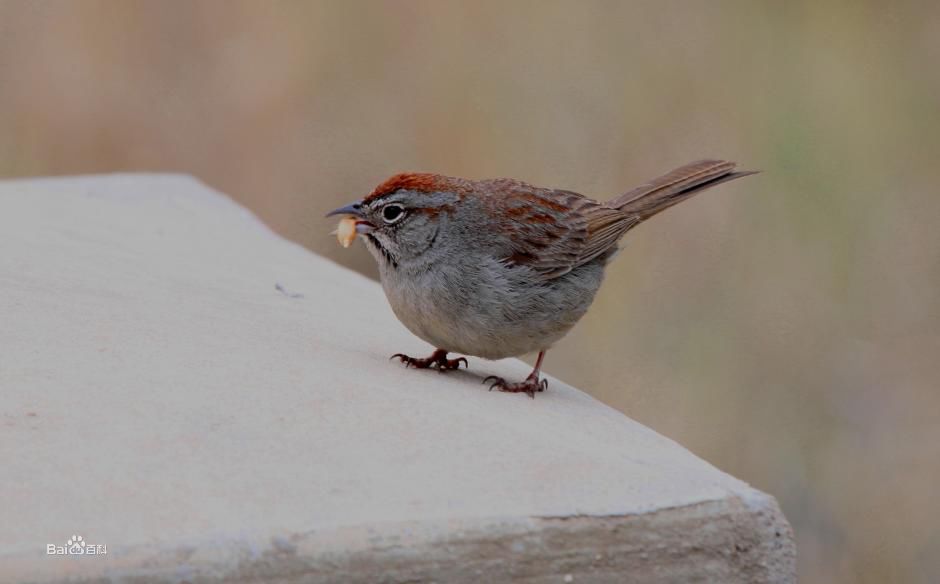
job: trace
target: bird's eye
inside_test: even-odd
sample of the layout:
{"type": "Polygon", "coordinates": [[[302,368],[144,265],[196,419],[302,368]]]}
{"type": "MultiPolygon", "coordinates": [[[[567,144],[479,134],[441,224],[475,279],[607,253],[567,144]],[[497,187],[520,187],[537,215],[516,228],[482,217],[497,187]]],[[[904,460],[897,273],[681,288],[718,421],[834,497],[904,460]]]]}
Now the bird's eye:
{"type": "Polygon", "coordinates": [[[396,222],[403,218],[405,214],[404,209],[401,205],[395,204],[388,204],[382,210],[382,218],[386,223],[391,224],[396,222]]]}

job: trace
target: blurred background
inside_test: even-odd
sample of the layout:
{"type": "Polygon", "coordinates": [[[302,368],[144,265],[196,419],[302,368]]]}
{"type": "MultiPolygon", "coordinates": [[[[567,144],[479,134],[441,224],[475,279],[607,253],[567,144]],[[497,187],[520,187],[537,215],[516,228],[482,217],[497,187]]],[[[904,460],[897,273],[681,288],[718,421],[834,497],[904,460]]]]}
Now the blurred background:
{"type": "Polygon", "coordinates": [[[474,2],[92,2],[1,1],[0,6],[0,177],[132,171],[188,172],[246,205],[279,233],[374,278],[374,263],[361,246],[339,249],[323,212],[361,196],[391,173],[413,169],[478,178],[508,176],[606,199],[685,162],[704,157],[724,157],[764,173],[720,187],[669,211],[630,233],[590,313],[547,357],[547,370],[680,442],[715,465],[776,496],[797,533],[801,582],[940,582],[940,125],[940,4],[933,2],[794,1],[474,2]]]}

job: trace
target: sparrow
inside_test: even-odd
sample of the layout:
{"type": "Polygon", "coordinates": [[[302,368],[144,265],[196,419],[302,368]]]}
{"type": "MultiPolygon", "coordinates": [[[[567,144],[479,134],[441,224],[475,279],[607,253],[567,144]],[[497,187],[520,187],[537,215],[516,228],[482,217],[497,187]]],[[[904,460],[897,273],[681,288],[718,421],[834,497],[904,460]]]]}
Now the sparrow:
{"type": "Polygon", "coordinates": [[[326,214],[347,216],[349,234],[360,236],[377,263],[384,292],[397,318],[414,334],[437,348],[426,359],[399,354],[392,355],[411,368],[435,368],[442,372],[469,365],[465,357],[447,358],[450,352],[495,360],[538,352],[534,368],[526,379],[514,383],[492,375],[484,380],[491,389],[534,396],[548,387],[540,373],[546,351],[572,329],[588,310],[625,233],[660,212],[713,186],[756,173],[752,171],[736,171],[733,161],[703,160],[687,164],[604,202],[567,190],[537,187],[512,178],[473,180],[427,173],[403,173],[390,177],[364,198],[326,214]]]}

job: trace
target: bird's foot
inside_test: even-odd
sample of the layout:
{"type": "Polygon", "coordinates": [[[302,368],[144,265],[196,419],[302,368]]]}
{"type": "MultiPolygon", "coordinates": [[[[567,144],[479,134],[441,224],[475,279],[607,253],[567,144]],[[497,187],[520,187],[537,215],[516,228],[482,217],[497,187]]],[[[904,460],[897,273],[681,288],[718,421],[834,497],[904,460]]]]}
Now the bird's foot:
{"type": "Polygon", "coordinates": [[[517,393],[526,393],[529,397],[534,399],[535,393],[545,391],[548,385],[547,379],[539,379],[537,374],[533,374],[520,383],[508,383],[502,378],[495,376],[490,376],[483,380],[484,384],[492,381],[490,387],[490,391],[497,389],[502,392],[517,393]]]}
{"type": "Polygon", "coordinates": [[[455,359],[446,359],[447,351],[438,348],[430,357],[424,358],[414,358],[400,353],[391,356],[390,359],[397,358],[408,367],[413,367],[419,369],[437,368],[439,372],[443,373],[447,371],[459,369],[461,362],[468,368],[468,363],[466,358],[462,357],[455,359]]]}

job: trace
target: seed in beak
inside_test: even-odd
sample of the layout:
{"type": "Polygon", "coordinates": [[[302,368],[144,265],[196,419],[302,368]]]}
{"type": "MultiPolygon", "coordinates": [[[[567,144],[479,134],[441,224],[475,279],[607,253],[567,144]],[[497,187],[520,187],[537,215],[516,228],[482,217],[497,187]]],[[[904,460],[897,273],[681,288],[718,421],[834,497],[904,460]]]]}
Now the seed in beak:
{"type": "Polygon", "coordinates": [[[344,217],[339,223],[335,232],[335,233],[340,244],[345,248],[349,247],[356,237],[357,233],[356,225],[358,221],[354,218],[350,217],[344,217]]]}

